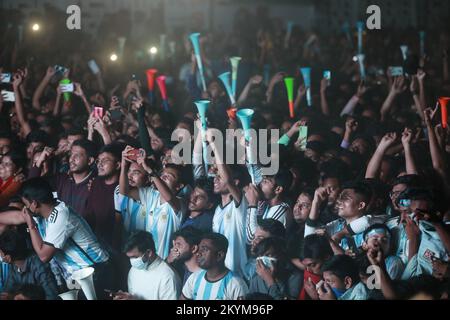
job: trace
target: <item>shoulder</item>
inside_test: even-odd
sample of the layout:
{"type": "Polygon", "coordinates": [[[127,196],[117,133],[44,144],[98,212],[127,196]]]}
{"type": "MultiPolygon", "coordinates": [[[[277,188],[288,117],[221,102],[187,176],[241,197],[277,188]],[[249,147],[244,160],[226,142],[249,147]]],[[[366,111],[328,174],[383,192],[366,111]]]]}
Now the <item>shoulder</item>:
{"type": "Polygon", "coordinates": [[[48,216],[48,221],[50,224],[54,224],[60,221],[61,220],[66,219],[68,218],[70,214],[70,210],[66,205],[64,202],[59,202],[53,209],[49,217],[48,216]]]}

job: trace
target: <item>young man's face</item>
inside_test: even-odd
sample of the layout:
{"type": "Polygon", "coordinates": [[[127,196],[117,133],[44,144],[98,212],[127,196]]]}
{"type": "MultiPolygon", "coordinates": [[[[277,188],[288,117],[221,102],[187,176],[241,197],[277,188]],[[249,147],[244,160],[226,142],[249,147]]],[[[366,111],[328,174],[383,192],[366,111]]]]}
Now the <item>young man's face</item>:
{"type": "Polygon", "coordinates": [[[326,283],[332,288],[339,290],[345,290],[349,289],[348,287],[343,280],[339,278],[331,272],[330,271],[326,271],[324,272],[323,273],[323,278],[326,283]]]}
{"type": "Polygon", "coordinates": [[[324,262],[318,259],[317,259],[306,258],[302,260],[302,263],[305,267],[307,271],[313,274],[318,275],[322,275],[321,268],[323,263],[324,262]]]}
{"type": "Polygon", "coordinates": [[[225,194],[229,192],[226,184],[224,180],[221,176],[217,173],[214,178],[214,192],[217,194],[225,194]]]}
{"type": "Polygon", "coordinates": [[[338,215],[345,219],[356,218],[362,215],[364,205],[359,199],[359,198],[352,189],[344,189],[339,196],[336,203],[338,210],[338,215]]]}
{"type": "Polygon", "coordinates": [[[112,154],[105,152],[99,155],[96,164],[97,162],[98,175],[99,177],[108,178],[113,176],[118,173],[118,162],[112,154]]]}
{"type": "Polygon", "coordinates": [[[167,185],[172,192],[176,192],[180,189],[179,180],[179,173],[177,169],[168,167],[164,169],[160,177],[167,185]]]}
{"type": "Polygon", "coordinates": [[[28,144],[27,149],[27,157],[29,160],[33,159],[33,154],[39,150],[43,149],[45,145],[44,144],[43,142],[32,142],[28,144]]]}
{"type": "Polygon", "coordinates": [[[416,221],[423,220],[428,216],[430,215],[431,203],[426,200],[411,200],[411,205],[410,203],[409,209],[411,213],[414,213],[416,221]]]}
{"type": "Polygon", "coordinates": [[[70,172],[75,174],[87,172],[89,169],[89,157],[88,157],[85,149],[79,146],[72,146],[70,155],[69,160],[69,164],[70,172]]]}
{"type": "Polygon", "coordinates": [[[402,209],[397,206],[396,201],[398,197],[402,192],[406,190],[408,186],[405,184],[397,184],[393,186],[391,191],[390,194],[391,202],[393,206],[396,210],[400,211],[402,209]]]}
{"type": "Polygon", "coordinates": [[[264,176],[262,181],[261,182],[260,187],[265,199],[265,200],[269,200],[273,199],[276,195],[275,189],[276,191],[277,186],[275,182],[275,178],[273,177],[268,176],[264,176]]]}
{"type": "Polygon", "coordinates": [[[251,244],[251,251],[252,255],[255,255],[255,250],[258,244],[263,240],[267,238],[271,237],[271,236],[270,232],[264,230],[260,227],[257,227],[255,231],[254,238],[251,244]]]}
{"type": "Polygon", "coordinates": [[[129,170],[127,175],[128,175],[129,184],[131,187],[135,187],[139,188],[145,186],[145,185],[147,181],[147,176],[144,169],[139,165],[138,164],[133,162],[130,166],[129,170]]]}
{"type": "Polygon", "coordinates": [[[358,138],[353,141],[349,148],[350,151],[358,154],[363,155],[368,151],[368,145],[366,141],[364,139],[358,138]]]}
{"type": "Polygon", "coordinates": [[[219,252],[214,247],[212,241],[208,239],[202,239],[199,245],[199,250],[197,254],[197,262],[200,268],[207,270],[217,265],[219,261],[219,257],[218,256],[219,252]]]}
{"type": "Polygon", "coordinates": [[[311,206],[312,202],[311,198],[307,195],[302,193],[303,194],[300,194],[294,206],[293,211],[293,215],[296,222],[305,222],[307,219],[311,210],[311,206]]]}
{"type": "Polygon", "coordinates": [[[207,209],[211,207],[210,201],[209,201],[207,193],[202,189],[198,187],[196,187],[190,195],[189,206],[188,206],[190,211],[202,211],[207,209]]]}
{"type": "Polygon", "coordinates": [[[384,233],[379,233],[371,235],[370,235],[366,242],[367,249],[377,250],[380,248],[385,256],[389,253],[389,249],[390,245],[389,236],[384,233]]]}
{"type": "Polygon", "coordinates": [[[183,262],[184,262],[190,259],[193,255],[193,247],[190,246],[188,242],[186,242],[184,238],[180,236],[177,236],[173,242],[173,249],[179,254],[176,259],[177,260],[183,262]]]}

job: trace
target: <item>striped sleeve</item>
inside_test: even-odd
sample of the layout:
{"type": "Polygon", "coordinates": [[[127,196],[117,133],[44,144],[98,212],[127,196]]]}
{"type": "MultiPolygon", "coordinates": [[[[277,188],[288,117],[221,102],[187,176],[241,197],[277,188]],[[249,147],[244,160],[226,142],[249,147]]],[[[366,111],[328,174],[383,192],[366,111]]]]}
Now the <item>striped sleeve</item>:
{"type": "Polygon", "coordinates": [[[250,207],[250,205],[247,209],[247,219],[246,227],[247,243],[249,244],[253,241],[256,229],[258,225],[257,220],[257,208],[255,207],[250,207]]]}

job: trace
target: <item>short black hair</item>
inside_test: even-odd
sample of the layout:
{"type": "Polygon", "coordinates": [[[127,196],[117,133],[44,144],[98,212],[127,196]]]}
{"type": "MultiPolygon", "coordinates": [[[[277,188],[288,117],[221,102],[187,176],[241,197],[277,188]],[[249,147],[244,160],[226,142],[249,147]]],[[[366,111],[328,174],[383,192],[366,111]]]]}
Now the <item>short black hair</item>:
{"type": "Polygon", "coordinates": [[[154,239],[151,233],[144,231],[136,231],[130,235],[127,241],[124,246],[124,251],[125,253],[130,251],[136,248],[142,253],[147,252],[145,251],[149,250],[153,252],[156,252],[154,239]]]}
{"type": "Polygon", "coordinates": [[[306,259],[306,258],[324,261],[330,257],[333,256],[333,252],[328,240],[325,236],[314,234],[312,234],[305,237],[304,240],[302,259],[306,259]]]}
{"type": "Polygon", "coordinates": [[[126,147],[125,144],[116,142],[113,142],[113,143],[103,146],[98,153],[98,154],[107,153],[111,154],[116,160],[116,161],[120,162],[122,157],[122,152],[125,148],[126,147]]]}
{"type": "Polygon", "coordinates": [[[38,203],[49,204],[54,204],[56,201],[53,195],[53,190],[49,183],[44,179],[40,177],[36,177],[38,178],[33,178],[28,180],[23,183],[21,188],[20,195],[24,198],[30,201],[37,201],[38,203]]]}
{"type": "Polygon", "coordinates": [[[321,272],[330,272],[336,276],[340,279],[344,280],[346,276],[351,278],[354,285],[360,281],[359,270],[357,264],[353,258],[344,254],[336,255],[322,265],[321,272]]]}
{"type": "Polygon", "coordinates": [[[14,294],[17,295],[21,294],[31,300],[45,300],[46,298],[44,289],[40,285],[28,284],[22,284],[18,289],[14,291],[14,294]]]}
{"type": "Polygon", "coordinates": [[[187,226],[179,230],[173,234],[172,239],[174,239],[174,241],[177,237],[181,237],[191,246],[198,245],[200,242],[202,238],[203,232],[200,230],[196,228],[191,226],[187,226]]]}
{"type": "Polygon", "coordinates": [[[369,204],[372,197],[372,190],[370,186],[367,182],[361,181],[352,181],[354,182],[349,182],[345,184],[342,186],[342,190],[346,189],[350,189],[354,191],[361,199],[360,200],[364,202],[368,205],[369,204]]]}
{"type": "Polygon", "coordinates": [[[292,184],[293,177],[292,174],[288,169],[284,168],[280,168],[276,174],[275,173],[274,178],[276,186],[279,186],[283,188],[283,193],[288,193],[289,189],[292,184]]]}
{"type": "Polygon", "coordinates": [[[169,163],[165,165],[165,168],[170,168],[176,170],[178,173],[178,183],[184,185],[186,185],[187,184],[189,180],[188,175],[188,171],[186,167],[179,165],[171,163],[169,163]]]}
{"type": "Polygon", "coordinates": [[[96,158],[98,154],[98,149],[97,145],[93,142],[89,140],[85,139],[81,139],[73,142],[72,147],[75,146],[82,147],[80,148],[84,149],[88,157],[91,157],[96,158]]]}
{"type": "Polygon", "coordinates": [[[272,237],[283,238],[285,238],[286,232],[286,230],[284,226],[280,221],[273,219],[262,219],[258,221],[258,227],[265,231],[266,232],[270,233],[272,237]]]}
{"type": "Polygon", "coordinates": [[[392,185],[393,186],[400,184],[404,184],[408,186],[408,187],[412,187],[419,186],[421,183],[421,179],[419,175],[413,174],[406,174],[408,175],[403,175],[398,177],[393,180],[392,185]]]}
{"type": "Polygon", "coordinates": [[[194,189],[198,188],[202,190],[206,193],[208,198],[208,202],[211,203],[216,204],[217,202],[217,197],[215,193],[214,192],[214,188],[213,181],[210,179],[205,178],[201,178],[197,180],[196,180],[194,185],[194,189]]]}
{"type": "Polygon", "coordinates": [[[29,256],[30,252],[28,248],[27,243],[25,236],[21,233],[13,229],[7,229],[4,233],[0,235],[0,248],[5,255],[10,255],[13,260],[25,260],[29,256]]]}
{"type": "Polygon", "coordinates": [[[26,140],[27,144],[34,142],[40,142],[46,145],[48,145],[50,139],[48,134],[44,131],[39,129],[37,130],[33,130],[27,135],[26,140]]]}
{"type": "Polygon", "coordinates": [[[79,128],[75,127],[76,128],[70,128],[65,131],[66,136],[72,135],[70,136],[80,135],[86,138],[86,136],[85,131],[79,128]]]}
{"type": "Polygon", "coordinates": [[[219,233],[216,233],[213,232],[205,234],[202,236],[202,240],[206,239],[211,241],[214,247],[218,252],[222,251],[226,254],[228,247],[229,243],[227,238],[223,235],[219,233]]]}

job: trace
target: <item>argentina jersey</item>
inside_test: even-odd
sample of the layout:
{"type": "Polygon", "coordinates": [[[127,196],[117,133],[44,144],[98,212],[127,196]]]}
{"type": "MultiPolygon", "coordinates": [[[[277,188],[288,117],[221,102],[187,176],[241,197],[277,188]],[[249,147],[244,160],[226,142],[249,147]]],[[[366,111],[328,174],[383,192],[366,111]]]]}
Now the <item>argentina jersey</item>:
{"type": "Polygon", "coordinates": [[[44,243],[57,249],[54,258],[59,265],[64,269],[65,273],[69,275],[77,270],[108,261],[109,257],[107,253],[102,249],[90,227],[85,220],[62,202],[59,202],[47,219],[39,218],[35,218],[36,223],[44,243]]]}
{"type": "Polygon", "coordinates": [[[9,276],[10,270],[10,265],[4,262],[0,262],[0,292],[2,292],[5,286],[9,276]]]}
{"type": "Polygon", "coordinates": [[[145,230],[151,233],[153,237],[157,254],[161,259],[166,259],[169,254],[172,234],[180,228],[182,217],[182,210],[175,212],[168,202],[161,204],[161,196],[158,190],[151,187],[139,188],[139,196],[143,205],[145,206],[147,213],[147,220],[145,230]]]}
{"type": "Polygon", "coordinates": [[[277,220],[283,224],[286,229],[288,222],[288,220],[291,220],[290,213],[290,208],[288,204],[284,203],[284,202],[278,205],[272,206],[270,206],[268,202],[262,202],[262,204],[259,209],[261,213],[263,219],[272,219],[277,220]]]}
{"type": "Polygon", "coordinates": [[[246,222],[247,208],[248,204],[246,198],[243,196],[240,204],[236,204],[234,200],[231,199],[229,203],[223,207],[220,205],[216,208],[213,219],[213,231],[224,235],[228,240],[229,244],[225,261],[225,266],[235,273],[243,277],[245,276],[245,268],[247,263],[246,244],[246,222]]]}
{"type": "Polygon", "coordinates": [[[114,196],[115,210],[120,213],[122,220],[123,225],[126,235],[128,235],[136,231],[141,230],[145,230],[147,221],[147,215],[146,211],[144,207],[140,202],[119,193],[119,186],[115,189],[114,196]]]}
{"type": "Polygon", "coordinates": [[[190,275],[183,288],[182,293],[184,297],[190,300],[234,300],[243,299],[248,292],[248,288],[244,281],[239,277],[236,276],[230,271],[221,279],[212,283],[206,279],[206,270],[201,270],[190,275]]]}

